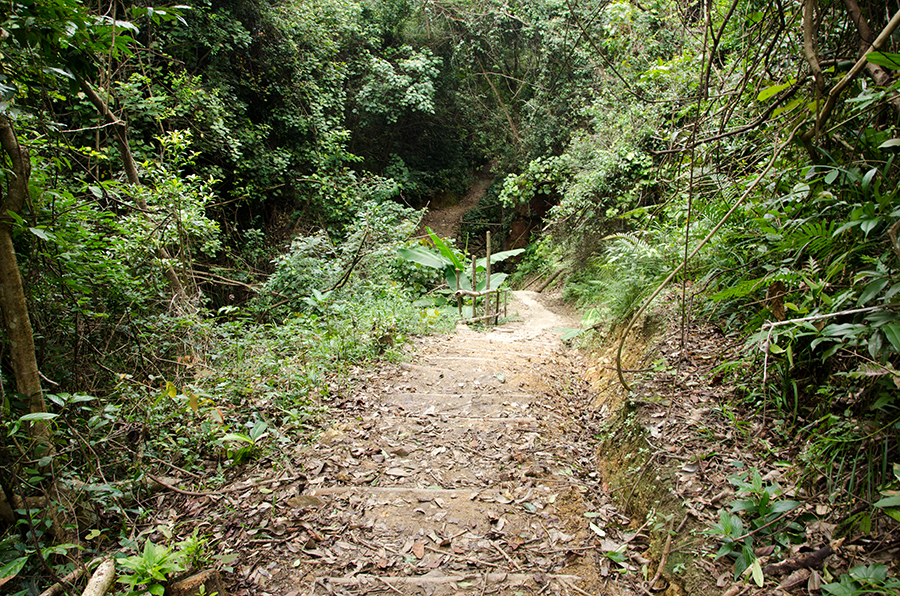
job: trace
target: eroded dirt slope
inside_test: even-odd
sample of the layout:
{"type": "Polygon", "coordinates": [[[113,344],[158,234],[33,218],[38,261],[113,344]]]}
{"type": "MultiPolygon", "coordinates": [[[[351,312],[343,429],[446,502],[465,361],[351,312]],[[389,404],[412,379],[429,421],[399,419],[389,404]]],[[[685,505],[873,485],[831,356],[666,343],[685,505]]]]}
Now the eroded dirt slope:
{"type": "Polygon", "coordinates": [[[308,483],[279,489],[270,525],[276,535],[269,550],[243,565],[242,584],[258,594],[503,594],[616,594],[601,576],[609,571],[609,559],[599,555],[597,532],[589,530],[590,519],[603,523],[617,516],[612,507],[596,501],[601,492],[590,464],[591,448],[577,422],[592,401],[583,383],[583,362],[561,344],[558,328],[574,324],[544,306],[538,293],[517,292],[509,313],[518,313],[518,319],[486,333],[460,327],[456,334],[419,339],[412,362],[360,374],[353,397],[344,403],[331,428],[315,443],[298,449],[294,460],[308,477],[308,483]]]}
{"type": "Polygon", "coordinates": [[[475,179],[465,195],[457,203],[450,205],[434,206],[428,209],[422,219],[419,230],[419,235],[424,235],[430,229],[441,238],[456,239],[458,235],[462,219],[466,212],[478,206],[479,202],[484,196],[493,179],[494,175],[491,170],[491,164],[488,164],[476,173],[475,179]]]}

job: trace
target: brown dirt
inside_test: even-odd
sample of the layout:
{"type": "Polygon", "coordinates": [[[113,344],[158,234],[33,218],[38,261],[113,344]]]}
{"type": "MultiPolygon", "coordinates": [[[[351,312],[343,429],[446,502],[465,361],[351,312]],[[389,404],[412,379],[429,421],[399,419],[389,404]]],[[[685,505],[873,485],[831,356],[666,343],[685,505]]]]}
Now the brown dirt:
{"type": "Polygon", "coordinates": [[[491,170],[491,165],[489,164],[476,173],[475,181],[462,199],[457,201],[454,197],[448,194],[441,194],[433,199],[429,209],[425,214],[420,225],[419,235],[427,234],[426,228],[430,228],[438,237],[456,239],[459,232],[460,222],[467,211],[477,206],[493,179],[494,175],[491,170]]]}
{"type": "Polygon", "coordinates": [[[583,379],[585,362],[561,343],[559,328],[576,325],[569,317],[546,308],[542,295],[517,291],[509,309],[516,319],[484,333],[461,325],[453,335],[417,339],[413,362],[357,373],[352,393],[335,411],[334,424],[313,443],[295,448],[296,470],[284,470],[285,477],[305,474],[307,482],[287,482],[268,495],[254,495],[242,505],[252,509],[264,505],[265,531],[240,531],[233,539],[240,545],[265,537],[267,549],[256,550],[242,561],[235,593],[303,595],[382,593],[411,594],[612,594],[627,593],[610,582],[618,566],[602,554],[623,545],[618,531],[630,524],[609,502],[592,467],[593,439],[578,426],[593,398],[583,379]]]}

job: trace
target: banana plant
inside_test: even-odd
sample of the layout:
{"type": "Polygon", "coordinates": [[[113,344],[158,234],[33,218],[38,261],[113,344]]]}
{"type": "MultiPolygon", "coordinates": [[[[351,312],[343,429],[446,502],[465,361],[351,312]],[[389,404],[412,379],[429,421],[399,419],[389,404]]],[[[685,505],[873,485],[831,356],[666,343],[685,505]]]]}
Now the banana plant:
{"type": "MultiPolygon", "coordinates": [[[[442,270],[448,285],[453,290],[483,291],[487,286],[487,278],[476,283],[474,289],[472,282],[466,272],[470,269],[449,245],[434,233],[430,228],[426,228],[430,238],[436,250],[423,246],[411,248],[399,248],[398,252],[402,258],[426,267],[442,270]],[[457,270],[459,270],[459,283],[457,287],[457,270]]],[[[525,249],[515,249],[492,254],[490,259],[491,265],[522,253],[525,249]]],[[[507,273],[493,273],[490,278],[490,288],[497,288],[507,279],[507,273]]],[[[476,260],[476,271],[481,272],[487,269],[487,258],[476,260]]]]}

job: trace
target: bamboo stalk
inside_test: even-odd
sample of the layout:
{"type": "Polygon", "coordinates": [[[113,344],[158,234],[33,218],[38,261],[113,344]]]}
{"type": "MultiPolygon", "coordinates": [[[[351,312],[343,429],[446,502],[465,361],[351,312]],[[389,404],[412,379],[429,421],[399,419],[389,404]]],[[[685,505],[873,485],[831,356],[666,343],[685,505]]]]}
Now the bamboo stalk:
{"type": "Polygon", "coordinates": [[[494,312],[490,314],[461,320],[462,323],[467,323],[479,321],[493,318],[497,316],[494,312]]]}

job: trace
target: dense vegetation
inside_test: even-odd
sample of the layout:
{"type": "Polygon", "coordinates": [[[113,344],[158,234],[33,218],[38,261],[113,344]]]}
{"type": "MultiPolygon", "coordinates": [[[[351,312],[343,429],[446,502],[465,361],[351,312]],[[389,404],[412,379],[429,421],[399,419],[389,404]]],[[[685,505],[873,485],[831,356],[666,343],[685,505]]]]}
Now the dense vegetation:
{"type": "Polygon", "coordinates": [[[3,314],[0,474],[4,498],[0,567],[23,582],[65,574],[75,549],[134,548],[118,536],[148,513],[134,502],[150,473],[164,474],[166,464],[203,471],[213,486],[261,455],[262,436],[274,444],[311,429],[348,367],[374,357],[391,357],[404,335],[435,329],[452,319],[421,296],[442,282],[441,275],[397,258],[398,248],[413,247],[421,209],[438,196],[460,194],[476,168],[494,162],[496,183],[465,221],[459,245],[473,251],[488,228],[503,248],[528,245],[517,278],[566,269],[566,294],[590,312],[585,328],[602,319],[622,329],[666,278],[679,283],[685,318],[702,318],[747,338],[743,358],[721,367],[743,405],[764,411],[786,437],[796,437],[810,490],[827,491],[849,525],[867,533],[899,519],[897,496],[887,497],[900,456],[900,261],[897,154],[900,54],[893,53],[897,9],[893,3],[712,1],[694,3],[575,0],[514,1],[296,0],[246,2],[202,0],[175,7],[140,2],[82,3],[75,0],[4,2],[0,11],[0,191],[0,304],[3,314]]]}

